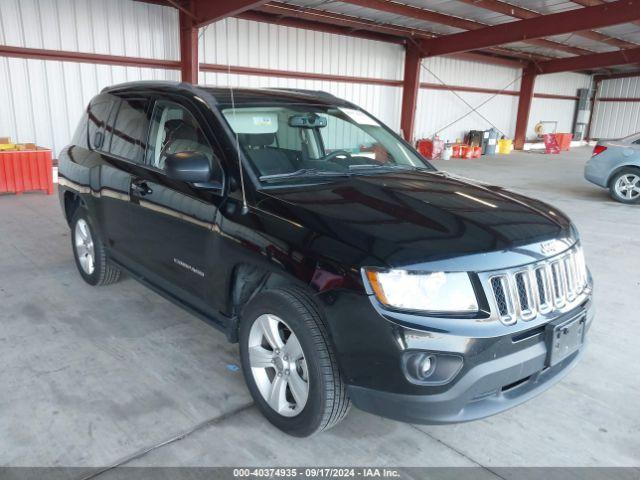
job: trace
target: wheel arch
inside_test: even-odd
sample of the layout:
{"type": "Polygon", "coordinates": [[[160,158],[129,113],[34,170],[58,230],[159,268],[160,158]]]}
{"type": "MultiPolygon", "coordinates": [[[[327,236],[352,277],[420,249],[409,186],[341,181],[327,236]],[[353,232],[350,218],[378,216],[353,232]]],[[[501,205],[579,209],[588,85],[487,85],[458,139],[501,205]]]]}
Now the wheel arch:
{"type": "Polygon", "coordinates": [[[315,293],[308,285],[294,277],[283,272],[279,272],[267,269],[261,266],[246,263],[242,263],[235,266],[232,273],[229,288],[229,302],[231,309],[231,320],[229,324],[227,334],[229,341],[236,344],[238,341],[238,331],[243,307],[247,304],[256,296],[263,291],[279,287],[290,286],[296,286],[304,289],[311,297],[315,297],[315,293]]]}
{"type": "Polygon", "coordinates": [[[621,170],[626,169],[632,169],[636,171],[640,174],[640,165],[636,163],[626,163],[628,164],[620,165],[611,172],[607,180],[607,185],[609,189],[610,187],[611,189],[613,180],[615,177],[621,170]]]}

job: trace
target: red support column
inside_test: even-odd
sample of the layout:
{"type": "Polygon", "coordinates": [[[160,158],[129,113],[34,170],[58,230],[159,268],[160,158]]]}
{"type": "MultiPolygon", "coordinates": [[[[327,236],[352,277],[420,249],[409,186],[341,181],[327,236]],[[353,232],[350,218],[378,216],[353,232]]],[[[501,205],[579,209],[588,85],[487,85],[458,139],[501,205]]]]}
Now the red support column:
{"type": "MultiPolygon", "coordinates": [[[[180,49],[181,81],[194,84],[198,84],[198,29],[195,25],[194,18],[184,11],[180,9],[179,14],[180,36],[180,49]]],[[[190,5],[188,8],[193,11],[190,5]]]]}
{"type": "Polygon", "coordinates": [[[523,75],[521,82],[518,106],[514,143],[514,148],[518,150],[522,150],[526,139],[526,134],[532,100],[533,98],[536,74],[533,68],[528,67],[523,70],[523,75]]]}
{"type": "Polygon", "coordinates": [[[408,142],[412,142],[414,133],[415,116],[418,94],[420,86],[420,69],[422,57],[419,48],[410,41],[406,47],[404,76],[403,85],[402,105],[401,116],[401,128],[403,136],[408,142]]]}

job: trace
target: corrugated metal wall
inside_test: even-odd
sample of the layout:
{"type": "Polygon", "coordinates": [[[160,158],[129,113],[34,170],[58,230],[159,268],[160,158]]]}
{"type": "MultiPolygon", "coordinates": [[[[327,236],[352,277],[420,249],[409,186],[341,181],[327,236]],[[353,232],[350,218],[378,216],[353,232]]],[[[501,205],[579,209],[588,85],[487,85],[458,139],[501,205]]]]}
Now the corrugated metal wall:
{"type": "Polygon", "coordinates": [[[127,0],[3,0],[0,3],[0,42],[6,45],[116,55],[162,59],[178,59],[179,55],[177,26],[178,16],[177,9],[127,0]]]}
{"type": "MultiPolygon", "coordinates": [[[[402,80],[404,64],[404,49],[398,45],[287,27],[229,18],[211,25],[200,32],[200,61],[204,63],[284,70],[290,71],[395,80],[402,80]]],[[[201,84],[240,87],[266,87],[323,90],[360,105],[397,131],[400,124],[401,88],[393,86],[247,75],[201,72],[199,79],[201,84]]]]}
{"type": "MultiPolygon", "coordinates": [[[[449,140],[462,139],[469,129],[487,129],[494,125],[509,138],[514,137],[518,103],[518,97],[514,95],[469,92],[459,91],[454,93],[449,91],[422,88],[419,97],[416,122],[416,136],[421,137],[429,137],[438,132],[441,139],[449,140]],[[466,116],[472,110],[464,101],[475,107],[482,104],[477,113],[473,112],[466,116]],[[465,117],[450,126],[450,124],[464,116],[465,117]]],[[[517,92],[520,87],[521,70],[505,67],[448,58],[431,58],[423,61],[422,82],[441,85],[441,81],[449,85],[511,91],[517,92]]],[[[532,105],[527,131],[527,139],[535,138],[534,126],[540,120],[551,120],[558,121],[558,132],[571,132],[576,104],[576,100],[534,98],[532,105]]],[[[570,73],[537,76],[534,93],[575,96],[579,88],[588,88],[592,79],[589,75],[570,73]]]]}
{"type": "MultiPolygon", "coordinates": [[[[527,138],[535,138],[536,134],[534,130],[536,124],[540,121],[558,121],[557,132],[562,133],[572,133],[577,100],[538,98],[533,98],[527,130],[527,138]]],[[[591,76],[582,74],[566,72],[539,76],[536,79],[534,93],[539,93],[569,96],[576,96],[579,88],[589,88],[592,80],[591,76]]]]}
{"type": "MultiPolygon", "coordinates": [[[[465,133],[472,129],[486,130],[493,124],[510,138],[514,134],[518,100],[516,95],[495,95],[491,93],[482,93],[440,90],[421,88],[418,101],[415,133],[418,138],[428,138],[437,132],[442,140],[463,139],[465,133]],[[464,101],[468,102],[473,108],[485,103],[478,110],[479,114],[474,112],[464,101]],[[479,116],[484,116],[488,121],[479,116]]],[[[518,91],[520,84],[520,71],[512,68],[448,58],[431,58],[423,60],[421,82],[439,85],[443,82],[450,85],[501,90],[518,91]]]]}
{"type": "Polygon", "coordinates": [[[635,99],[635,101],[596,101],[594,108],[590,133],[591,138],[598,139],[610,139],[623,137],[640,131],[640,85],[640,77],[630,77],[602,81],[596,98],[635,99]]]}
{"type": "MultiPolygon", "coordinates": [[[[126,0],[0,0],[0,44],[15,46],[164,59],[177,59],[179,54],[178,42],[177,11],[172,8],[126,0]]],[[[107,85],[143,79],[179,79],[179,71],[154,69],[0,57],[0,98],[4,104],[0,111],[0,136],[10,136],[14,141],[35,143],[53,148],[55,156],[69,141],[83,110],[91,97],[107,85]]]]}

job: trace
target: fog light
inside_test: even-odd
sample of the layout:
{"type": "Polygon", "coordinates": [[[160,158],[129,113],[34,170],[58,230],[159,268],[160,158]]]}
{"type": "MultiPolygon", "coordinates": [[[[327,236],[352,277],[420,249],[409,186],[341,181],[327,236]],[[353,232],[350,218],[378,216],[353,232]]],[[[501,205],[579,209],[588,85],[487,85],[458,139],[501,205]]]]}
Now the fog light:
{"type": "Polygon", "coordinates": [[[421,381],[425,380],[434,372],[436,363],[436,356],[426,353],[416,353],[411,355],[407,364],[408,373],[417,380],[421,381]]]}
{"type": "Polygon", "coordinates": [[[462,368],[463,364],[463,358],[457,354],[449,353],[437,353],[426,351],[408,351],[403,354],[402,364],[405,375],[410,382],[419,385],[442,385],[452,381],[462,368]]]}

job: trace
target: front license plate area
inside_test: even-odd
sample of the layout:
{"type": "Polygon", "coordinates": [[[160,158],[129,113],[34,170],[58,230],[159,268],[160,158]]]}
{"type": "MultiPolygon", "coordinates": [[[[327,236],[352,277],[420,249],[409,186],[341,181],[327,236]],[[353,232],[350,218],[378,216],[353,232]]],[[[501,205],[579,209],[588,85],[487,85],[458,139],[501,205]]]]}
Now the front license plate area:
{"type": "Polygon", "coordinates": [[[565,359],[579,349],[583,345],[584,338],[586,319],[585,315],[574,319],[553,322],[549,323],[546,328],[547,356],[547,366],[553,366],[565,359]]]}

